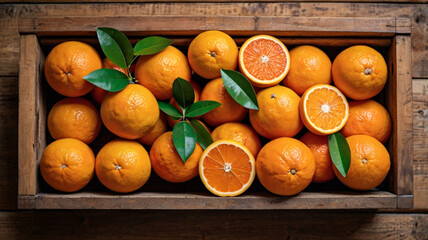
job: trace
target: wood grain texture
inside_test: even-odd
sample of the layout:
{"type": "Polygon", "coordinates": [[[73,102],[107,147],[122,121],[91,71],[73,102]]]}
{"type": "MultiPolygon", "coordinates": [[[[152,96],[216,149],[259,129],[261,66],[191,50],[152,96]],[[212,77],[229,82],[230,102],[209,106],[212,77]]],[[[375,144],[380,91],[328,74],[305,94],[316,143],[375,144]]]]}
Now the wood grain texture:
{"type": "Polygon", "coordinates": [[[94,211],[40,211],[0,212],[0,239],[90,239],[96,240],[101,239],[162,239],[167,240],[190,239],[202,239],[206,240],[223,239],[269,240],[274,239],[397,239],[428,239],[428,214],[399,214],[353,211],[259,211],[94,211]]]}
{"type": "Polygon", "coordinates": [[[120,195],[109,193],[91,193],[83,192],[71,194],[38,194],[35,198],[32,196],[19,196],[18,201],[19,208],[26,209],[146,209],[177,210],[184,209],[189,210],[202,209],[240,209],[244,210],[255,209],[367,209],[371,208],[388,209],[392,209],[397,208],[397,195],[383,191],[371,191],[366,193],[354,192],[303,192],[296,196],[290,197],[275,196],[269,193],[251,193],[245,194],[239,197],[227,198],[220,198],[206,192],[200,193],[167,193],[145,192],[120,195]]]}
{"type": "Polygon", "coordinates": [[[414,207],[419,209],[423,208],[428,209],[428,137],[428,79],[424,79],[422,80],[413,80],[413,105],[414,103],[413,112],[413,128],[414,150],[414,207]]]}
{"type": "Polygon", "coordinates": [[[19,95],[20,99],[19,103],[18,154],[18,166],[19,171],[18,186],[18,195],[35,195],[37,192],[37,172],[38,162],[45,147],[46,138],[45,133],[46,118],[47,114],[45,105],[46,101],[43,92],[42,81],[39,81],[42,77],[44,61],[44,56],[37,39],[36,35],[22,35],[21,42],[19,82],[19,95]]]}
{"type": "Polygon", "coordinates": [[[0,76],[17,76],[18,41],[18,18],[39,17],[44,16],[48,17],[77,16],[118,16],[173,15],[179,16],[184,15],[213,16],[221,15],[232,16],[260,16],[321,17],[325,16],[334,17],[408,17],[412,18],[412,40],[413,58],[412,71],[415,78],[428,77],[428,59],[424,56],[428,55],[428,4],[414,4],[350,3],[329,3],[293,2],[289,3],[165,3],[127,4],[58,4],[34,5],[26,4],[20,5],[6,4],[0,5],[0,21],[2,21],[0,35],[0,55],[8,56],[0,59],[0,76]]]}
{"type": "MultiPolygon", "coordinates": [[[[191,3],[199,3],[203,2],[216,3],[226,3],[257,2],[283,2],[280,0],[180,0],[180,2],[191,3]]],[[[0,0],[0,3],[4,2],[5,3],[36,3],[34,2],[41,3],[74,3],[77,1],[69,0],[36,0],[38,1],[30,0],[19,0],[15,1],[5,0],[0,0]]],[[[87,0],[78,2],[85,3],[121,3],[119,2],[128,3],[152,3],[154,0],[131,0],[133,1],[127,0],[87,0]]],[[[366,0],[363,2],[374,3],[424,3],[428,2],[427,0],[366,0]]],[[[173,3],[177,1],[172,0],[159,0],[155,2],[166,3],[173,3]]],[[[316,2],[343,2],[343,0],[320,0],[316,2]]],[[[290,0],[287,2],[313,2],[313,0],[290,0]]],[[[346,2],[361,2],[361,0],[349,0],[346,2]]]]}
{"type": "Polygon", "coordinates": [[[18,78],[14,77],[0,77],[0,150],[1,154],[0,165],[0,209],[13,209],[17,207],[16,197],[17,195],[18,165],[17,161],[18,129],[18,78]]]}

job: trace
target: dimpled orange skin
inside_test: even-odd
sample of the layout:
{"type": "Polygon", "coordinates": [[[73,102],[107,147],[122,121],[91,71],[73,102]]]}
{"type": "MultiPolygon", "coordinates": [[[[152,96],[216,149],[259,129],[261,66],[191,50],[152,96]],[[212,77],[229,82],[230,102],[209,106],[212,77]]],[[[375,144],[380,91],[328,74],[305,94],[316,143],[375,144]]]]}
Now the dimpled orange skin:
{"type": "Polygon", "coordinates": [[[389,172],[390,166],[390,156],[384,145],[374,138],[366,135],[354,135],[347,138],[346,139],[349,145],[351,152],[351,162],[346,177],[343,177],[334,165],[334,171],[337,177],[342,183],[350,188],[357,190],[369,190],[381,184],[389,172]]]}
{"type": "Polygon", "coordinates": [[[385,143],[388,139],[391,133],[392,127],[392,122],[387,110],[380,104],[372,100],[364,100],[360,101],[353,101],[349,102],[349,114],[348,120],[344,127],[342,128],[341,133],[346,137],[354,135],[367,135],[371,136],[375,138],[380,142],[385,143]]]}
{"type": "Polygon", "coordinates": [[[79,190],[86,186],[92,178],[94,174],[95,157],[90,147],[78,140],[70,138],[64,138],[53,142],[47,146],[42,155],[40,162],[40,170],[43,178],[54,189],[66,192],[74,192],[79,190]]]}
{"type": "Polygon", "coordinates": [[[189,46],[188,53],[188,59],[192,70],[205,79],[212,79],[220,77],[221,75],[220,69],[228,69],[232,70],[236,69],[238,62],[238,48],[234,40],[228,34],[218,31],[205,31],[192,40],[189,46]]]}
{"type": "Polygon", "coordinates": [[[207,113],[202,116],[203,120],[208,124],[212,126],[217,126],[224,123],[229,122],[238,122],[244,119],[248,112],[248,109],[242,106],[233,99],[227,91],[223,83],[222,78],[218,78],[210,81],[204,88],[201,93],[200,100],[209,100],[216,101],[222,104],[213,110],[207,113]]]}
{"type": "MultiPolygon", "coordinates": [[[[92,97],[97,104],[101,105],[102,101],[104,98],[109,92],[103,89],[96,86],[95,86],[93,90],[91,92],[92,97]]],[[[126,74],[126,70],[117,66],[117,65],[112,62],[107,58],[104,58],[102,64],[103,65],[102,68],[113,69],[121,72],[125,74],[126,74]]]]}
{"type": "Polygon", "coordinates": [[[161,135],[166,132],[167,128],[167,123],[165,115],[163,112],[160,112],[159,118],[157,122],[153,128],[146,134],[139,138],[138,139],[139,142],[143,144],[151,146],[157,138],[161,135]]]}
{"type": "Polygon", "coordinates": [[[159,107],[155,98],[151,92],[146,88],[138,84],[130,84],[122,90],[118,92],[112,92],[106,95],[102,103],[100,111],[102,121],[108,130],[120,137],[128,139],[137,139],[148,133],[155,125],[159,117],[159,107]]]}
{"type": "Polygon", "coordinates": [[[284,137],[278,138],[266,144],[259,152],[256,162],[256,170],[257,176],[261,183],[266,189],[275,194],[286,196],[294,195],[302,191],[311,183],[315,170],[315,164],[314,155],[308,147],[300,141],[293,138],[284,137]]]}
{"type": "Polygon", "coordinates": [[[360,45],[347,48],[338,55],[333,62],[332,69],[332,76],[335,86],[343,92],[346,96],[355,100],[363,100],[371,98],[377,95],[383,88],[387,80],[387,75],[388,75],[386,62],[381,54],[371,47],[360,45]]]}
{"type": "Polygon", "coordinates": [[[93,47],[85,43],[74,41],[69,41],[60,44],[53,48],[46,58],[45,65],[45,76],[48,83],[55,91],[65,96],[72,97],[80,97],[90,92],[95,86],[82,78],[95,70],[102,68],[101,58],[93,47]]]}
{"type": "Polygon", "coordinates": [[[129,140],[117,139],[106,144],[99,152],[96,158],[96,162],[95,166],[96,174],[101,183],[112,191],[123,193],[133,192],[138,189],[146,183],[150,176],[151,170],[151,165],[148,153],[143,146],[141,146],[138,142],[129,140]]]}
{"type": "Polygon", "coordinates": [[[172,84],[177,77],[190,81],[191,79],[191,71],[186,56],[178,49],[172,46],[168,46],[165,50],[153,55],[140,56],[136,64],[135,71],[135,77],[139,84],[144,86],[151,91],[156,98],[162,100],[166,100],[172,98],[172,84]]]}
{"type": "Polygon", "coordinates": [[[331,84],[331,62],[329,58],[323,51],[316,47],[307,45],[303,45],[292,49],[289,54],[290,54],[290,68],[288,73],[283,81],[284,86],[288,87],[294,91],[301,96],[308,88],[317,84],[331,84]]]}
{"type": "Polygon", "coordinates": [[[255,131],[249,126],[245,124],[236,122],[228,122],[230,123],[225,123],[215,128],[211,134],[214,142],[218,140],[226,139],[233,140],[242,144],[250,150],[254,157],[258,157],[257,156],[261,148],[261,142],[259,137],[255,131]]]}
{"type": "Polygon", "coordinates": [[[170,131],[163,134],[154,142],[150,151],[150,158],[153,169],[157,174],[161,178],[169,182],[178,183],[185,182],[193,178],[199,174],[198,167],[199,160],[203,151],[199,144],[196,144],[193,154],[189,158],[186,162],[183,162],[175,148],[172,137],[172,132],[170,131]]]}
{"type": "Polygon", "coordinates": [[[299,105],[300,97],[290,89],[286,87],[277,85],[263,90],[257,94],[257,98],[259,106],[259,110],[249,110],[249,116],[251,124],[258,134],[267,138],[272,139],[280,137],[294,137],[303,127],[299,114],[299,105]]]}
{"type": "Polygon", "coordinates": [[[315,172],[313,177],[312,182],[319,183],[324,183],[334,179],[335,175],[333,168],[328,145],[328,136],[322,136],[316,135],[310,132],[306,132],[300,139],[303,143],[309,147],[314,155],[315,163],[316,163],[315,172]]]}
{"type": "Polygon", "coordinates": [[[83,98],[64,98],[55,104],[49,112],[47,123],[48,129],[51,135],[54,139],[69,138],[74,138],[88,144],[95,140],[99,133],[101,128],[101,120],[98,111],[91,102],[83,98]]]}

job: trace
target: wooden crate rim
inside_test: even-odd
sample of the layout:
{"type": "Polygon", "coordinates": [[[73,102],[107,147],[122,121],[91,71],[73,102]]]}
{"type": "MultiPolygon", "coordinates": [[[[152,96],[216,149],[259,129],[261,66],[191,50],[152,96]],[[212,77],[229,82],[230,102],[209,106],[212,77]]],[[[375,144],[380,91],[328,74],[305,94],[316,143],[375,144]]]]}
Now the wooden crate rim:
{"type": "Polygon", "coordinates": [[[88,36],[95,35],[95,31],[97,27],[112,27],[118,29],[130,36],[142,34],[194,35],[203,31],[217,29],[237,36],[242,35],[242,36],[253,35],[262,32],[269,34],[277,33],[280,36],[323,36],[327,33],[331,36],[375,36],[377,37],[392,36],[396,34],[411,34],[411,19],[407,18],[381,17],[383,18],[365,17],[301,17],[279,16],[182,16],[178,15],[174,16],[168,16],[141,16],[93,17],[82,16],[74,17],[53,17],[25,18],[19,19],[18,29],[20,34],[29,34],[33,33],[39,36],[62,36],[66,35],[81,36],[88,36]],[[174,22],[174,29],[168,24],[164,22],[174,22]]]}

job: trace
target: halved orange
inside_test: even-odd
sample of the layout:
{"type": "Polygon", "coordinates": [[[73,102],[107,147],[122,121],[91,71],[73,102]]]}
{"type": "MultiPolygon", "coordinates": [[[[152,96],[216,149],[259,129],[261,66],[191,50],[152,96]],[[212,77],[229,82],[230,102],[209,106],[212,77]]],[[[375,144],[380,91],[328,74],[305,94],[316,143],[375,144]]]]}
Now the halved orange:
{"type": "Polygon", "coordinates": [[[199,163],[199,173],[202,181],[206,188],[215,195],[224,197],[229,196],[236,196],[241,194],[247,190],[253,182],[256,173],[255,168],[255,160],[249,149],[242,144],[231,140],[218,140],[206,148],[201,157],[199,163]]]}
{"type": "Polygon", "coordinates": [[[300,112],[300,116],[304,125],[305,125],[308,130],[317,135],[328,135],[338,131],[346,124],[349,114],[349,107],[345,96],[340,90],[333,86],[325,84],[318,84],[306,90],[301,99],[299,104],[300,112]]]}
{"type": "Polygon", "coordinates": [[[241,47],[239,53],[239,67],[241,71],[251,82],[253,86],[260,87],[269,87],[277,84],[285,78],[289,70],[290,64],[290,58],[288,50],[284,44],[277,38],[267,35],[258,35],[248,39],[241,47]]]}

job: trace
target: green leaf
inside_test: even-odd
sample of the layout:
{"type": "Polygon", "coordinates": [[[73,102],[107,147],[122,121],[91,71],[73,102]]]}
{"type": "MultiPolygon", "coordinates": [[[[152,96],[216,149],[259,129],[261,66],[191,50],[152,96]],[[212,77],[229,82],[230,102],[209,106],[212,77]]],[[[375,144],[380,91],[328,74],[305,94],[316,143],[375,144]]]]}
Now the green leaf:
{"type": "Polygon", "coordinates": [[[256,95],[253,87],[246,77],[240,73],[236,71],[232,70],[221,69],[221,74],[224,85],[226,89],[233,99],[241,105],[249,109],[253,109],[258,110],[258,104],[256,95]]]}
{"type": "Polygon", "coordinates": [[[183,161],[184,163],[191,156],[195,148],[196,144],[196,135],[195,131],[191,125],[186,121],[179,121],[173,128],[173,134],[172,136],[174,145],[178,153],[183,161]]]}
{"type": "Polygon", "coordinates": [[[181,119],[183,117],[182,113],[179,112],[177,108],[175,108],[172,104],[161,101],[158,101],[158,103],[160,110],[166,114],[171,117],[175,120],[181,119]]]}
{"type": "Polygon", "coordinates": [[[167,47],[172,44],[173,41],[169,39],[161,37],[154,36],[150,36],[145,38],[141,40],[135,45],[134,52],[135,55],[151,55],[159,52],[163,50],[167,47]]]}
{"type": "Polygon", "coordinates": [[[349,169],[351,160],[350,149],[345,137],[339,132],[336,132],[336,133],[329,135],[328,142],[330,154],[333,163],[339,171],[343,177],[346,177],[346,175],[349,169]]]}
{"type": "Polygon", "coordinates": [[[213,143],[213,140],[210,134],[206,128],[205,127],[205,126],[195,119],[190,119],[190,123],[194,129],[196,133],[197,137],[197,141],[201,146],[204,150],[211,144],[213,143]]]}
{"type": "Polygon", "coordinates": [[[99,69],[92,72],[84,77],[83,78],[89,82],[90,82],[96,86],[108,91],[113,92],[119,91],[125,88],[129,83],[129,79],[127,75],[119,71],[112,69],[99,69]]]}
{"type": "Polygon", "coordinates": [[[185,114],[186,117],[197,117],[202,115],[212,110],[221,105],[221,103],[214,101],[200,101],[196,102],[191,105],[186,109],[185,114]]]}
{"type": "Polygon", "coordinates": [[[132,46],[128,39],[124,34],[117,30],[112,28],[102,27],[97,29],[97,35],[102,49],[107,58],[120,67],[126,69],[131,65],[134,55],[132,46]]]}
{"type": "Polygon", "coordinates": [[[183,109],[187,108],[189,106],[193,103],[195,98],[194,91],[194,90],[190,82],[178,77],[178,78],[174,80],[172,87],[172,90],[173,96],[179,106],[183,109]]]}

